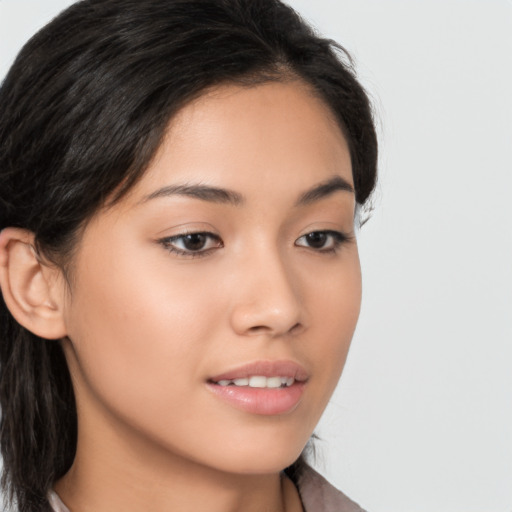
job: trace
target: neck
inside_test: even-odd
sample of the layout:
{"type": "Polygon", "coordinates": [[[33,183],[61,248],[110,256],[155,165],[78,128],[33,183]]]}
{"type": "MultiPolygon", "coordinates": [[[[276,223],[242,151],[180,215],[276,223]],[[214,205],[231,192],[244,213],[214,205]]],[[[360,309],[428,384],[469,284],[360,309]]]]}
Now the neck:
{"type": "Polygon", "coordinates": [[[70,510],[82,512],[110,512],[117,509],[126,512],[167,512],[174,509],[183,512],[196,512],[201,509],[210,512],[260,512],[264,511],[287,512],[303,511],[297,491],[292,483],[278,472],[266,474],[241,474],[219,471],[163,450],[161,446],[146,440],[142,443],[139,437],[119,429],[99,428],[97,423],[94,429],[84,428],[79,430],[76,456],[72,467],[66,475],[56,483],[55,490],[70,510]]]}

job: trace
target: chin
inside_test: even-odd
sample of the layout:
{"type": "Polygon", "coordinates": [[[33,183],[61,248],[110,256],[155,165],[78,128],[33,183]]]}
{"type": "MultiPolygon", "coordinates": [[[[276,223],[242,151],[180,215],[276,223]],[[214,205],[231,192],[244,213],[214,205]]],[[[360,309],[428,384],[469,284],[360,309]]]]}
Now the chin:
{"type": "Polygon", "coordinates": [[[278,473],[295,462],[300,456],[310,436],[306,439],[293,443],[290,438],[280,443],[275,439],[270,442],[265,442],[265,439],[259,438],[255,438],[252,443],[247,443],[243,446],[236,442],[231,443],[223,450],[221,454],[216,454],[215,466],[222,471],[230,473],[235,473],[244,475],[255,474],[273,474],[278,473]]]}

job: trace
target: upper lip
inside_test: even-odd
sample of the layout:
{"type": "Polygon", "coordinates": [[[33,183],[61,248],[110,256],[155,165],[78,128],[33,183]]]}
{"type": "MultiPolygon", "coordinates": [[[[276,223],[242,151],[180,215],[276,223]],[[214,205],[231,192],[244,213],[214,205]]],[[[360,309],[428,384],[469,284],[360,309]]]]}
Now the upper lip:
{"type": "Polygon", "coordinates": [[[308,372],[299,364],[292,361],[279,361],[263,360],[245,364],[209,378],[208,380],[214,382],[218,382],[222,380],[231,380],[243,378],[247,378],[253,376],[261,376],[270,377],[277,376],[290,378],[291,377],[300,382],[308,380],[308,372]]]}

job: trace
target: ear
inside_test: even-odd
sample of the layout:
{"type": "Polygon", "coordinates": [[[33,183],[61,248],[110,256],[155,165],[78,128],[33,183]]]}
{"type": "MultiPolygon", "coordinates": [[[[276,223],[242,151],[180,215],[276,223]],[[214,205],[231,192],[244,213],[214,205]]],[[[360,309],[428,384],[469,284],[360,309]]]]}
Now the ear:
{"type": "Polygon", "coordinates": [[[33,233],[23,229],[9,227],[4,229],[0,233],[0,286],[5,303],[13,316],[20,324],[33,333],[43,338],[50,339],[59,339],[66,335],[63,311],[65,292],[65,282],[61,270],[54,266],[45,264],[36,253],[33,233]]]}

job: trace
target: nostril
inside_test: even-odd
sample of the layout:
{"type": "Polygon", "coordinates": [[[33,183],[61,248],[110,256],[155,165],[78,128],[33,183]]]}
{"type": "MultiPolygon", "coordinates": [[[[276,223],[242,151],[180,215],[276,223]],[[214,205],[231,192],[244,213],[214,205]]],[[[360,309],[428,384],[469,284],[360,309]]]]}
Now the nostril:
{"type": "Polygon", "coordinates": [[[302,329],[302,324],[298,323],[296,323],[290,330],[289,332],[291,333],[295,333],[302,329]]]}
{"type": "Polygon", "coordinates": [[[264,332],[270,331],[270,329],[268,326],[262,325],[260,326],[254,326],[250,328],[249,327],[249,332],[252,333],[256,334],[264,332]]]}
{"type": "MultiPolygon", "coordinates": [[[[270,326],[262,325],[256,325],[258,326],[253,326],[248,329],[248,332],[252,334],[262,334],[267,333],[273,331],[273,330],[270,326]]],[[[301,330],[302,328],[302,324],[298,322],[298,323],[294,324],[290,329],[288,329],[287,333],[291,334],[295,334],[301,330]]]]}

